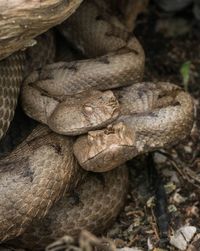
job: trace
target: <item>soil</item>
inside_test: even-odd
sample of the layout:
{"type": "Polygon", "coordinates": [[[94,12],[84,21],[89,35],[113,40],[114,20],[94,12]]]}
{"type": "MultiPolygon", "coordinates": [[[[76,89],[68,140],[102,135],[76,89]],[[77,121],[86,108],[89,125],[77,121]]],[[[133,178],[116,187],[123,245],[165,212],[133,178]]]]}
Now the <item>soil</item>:
{"type": "MultiPolygon", "coordinates": [[[[159,250],[158,248],[172,251],[173,250],[178,250],[168,243],[169,238],[178,228],[187,224],[197,228],[197,233],[200,233],[200,139],[200,106],[199,102],[200,92],[200,23],[194,19],[191,8],[177,14],[167,14],[151,4],[145,14],[141,15],[137,21],[135,35],[140,41],[145,51],[146,57],[146,68],[145,81],[168,81],[176,84],[188,90],[194,98],[196,109],[195,124],[190,137],[180,144],[170,149],[154,153],[154,163],[158,171],[158,175],[157,179],[162,179],[162,184],[159,184],[160,198],[155,198],[164,206],[160,208],[162,216],[161,226],[159,226],[159,218],[156,218],[155,205],[155,200],[151,202],[152,196],[155,196],[155,186],[153,189],[148,176],[149,170],[151,175],[151,164],[148,157],[144,156],[134,160],[129,163],[131,171],[131,188],[125,208],[114,227],[108,232],[108,236],[113,238],[117,247],[138,247],[142,250],[159,250]],[[188,61],[190,66],[188,84],[184,83],[181,69],[188,61]],[[163,185],[164,186],[167,198],[166,203],[163,197],[162,190],[163,185]],[[165,232],[167,227],[167,236],[165,232]]],[[[187,250],[200,250],[200,237],[198,236],[193,243],[187,250]]]]}

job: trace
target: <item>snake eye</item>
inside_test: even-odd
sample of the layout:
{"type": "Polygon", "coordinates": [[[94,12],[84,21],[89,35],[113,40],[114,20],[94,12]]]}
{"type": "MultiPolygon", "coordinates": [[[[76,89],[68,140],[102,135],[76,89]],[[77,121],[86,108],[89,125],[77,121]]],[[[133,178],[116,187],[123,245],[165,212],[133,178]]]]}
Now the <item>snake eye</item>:
{"type": "Polygon", "coordinates": [[[84,112],[87,114],[92,114],[93,112],[93,108],[91,106],[85,105],[83,108],[84,112]]]}

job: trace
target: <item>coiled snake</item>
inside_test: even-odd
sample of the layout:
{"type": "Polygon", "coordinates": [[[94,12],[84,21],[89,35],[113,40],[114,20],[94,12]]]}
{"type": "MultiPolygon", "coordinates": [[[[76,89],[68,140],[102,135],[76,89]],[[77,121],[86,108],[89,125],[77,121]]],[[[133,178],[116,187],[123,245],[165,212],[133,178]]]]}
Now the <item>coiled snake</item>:
{"type": "MultiPolygon", "coordinates": [[[[118,214],[123,204],[127,190],[128,176],[126,168],[122,164],[136,155],[162,147],[171,146],[189,134],[193,124],[193,105],[192,98],[180,88],[170,83],[141,83],[144,70],[144,52],[138,41],[126,29],[110,11],[106,2],[85,0],[74,14],[58,27],[59,31],[81,52],[84,59],[80,59],[67,62],[52,63],[52,57],[46,56],[44,62],[33,49],[40,47],[40,41],[27,52],[18,52],[1,61],[0,72],[0,82],[1,86],[0,101],[1,116],[0,123],[0,138],[6,132],[13,117],[21,82],[27,74],[21,92],[21,101],[23,108],[27,115],[48,126],[38,125],[25,140],[8,155],[0,159],[0,240],[4,241],[21,235],[21,242],[32,246],[44,244],[66,233],[76,235],[83,228],[98,232],[105,228],[118,214]],[[73,203],[68,196],[56,203],[64,193],[74,189],[78,185],[75,190],[79,195],[79,199],[73,203]],[[81,166],[87,170],[99,172],[111,171],[107,173],[92,175],[82,170],[74,157],[73,152],[81,166]]],[[[50,55],[46,49],[54,50],[49,41],[43,50],[45,55],[50,55]]],[[[79,5],[81,1],[74,1],[74,9],[79,5]]],[[[47,33],[48,40],[52,41],[47,33]]]]}

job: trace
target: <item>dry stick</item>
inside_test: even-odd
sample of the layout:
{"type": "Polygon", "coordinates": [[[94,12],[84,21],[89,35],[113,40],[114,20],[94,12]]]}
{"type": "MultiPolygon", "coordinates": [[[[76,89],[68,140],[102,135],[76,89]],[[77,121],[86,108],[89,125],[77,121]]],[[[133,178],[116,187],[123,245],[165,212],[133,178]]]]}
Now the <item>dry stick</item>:
{"type": "Polygon", "coordinates": [[[160,240],[160,238],[158,230],[157,220],[154,212],[153,207],[151,207],[151,212],[153,220],[154,221],[150,221],[150,223],[155,234],[158,241],[160,240]]]}
{"type": "Polygon", "coordinates": [[[196,177],[195,173],[189,168],[185,166],[185,164],[183,162],[175,160],[171,155],[165,152],[159,150],[156,152],[158,152],[163,155],[167,157],[172,165],[181,176],[183,179],[184,180],[188,181],[191,184],[198,188],[200,188],[200,179],[199,177],[196,177]],[[199,184],[195,184],[197,183],[199,183],[199,184]],[[196,180],[196,183],[195,182],[196,180]]]}
{"type": "Polygon", "coordinates": [[[155,198],[155,205],[154,212],[152,208],[152,214],[158,227],[160,234],[160,241],[161,245],[167,243],[168,241],[169,221],[169,217],[167,207],[167,198],[162,179],[159,174],[156,168],[153,158],[152,154],[148,154],[148,165],[152,174],[153,178],[152,183],[152,187],[154,188],[155,198]]]}

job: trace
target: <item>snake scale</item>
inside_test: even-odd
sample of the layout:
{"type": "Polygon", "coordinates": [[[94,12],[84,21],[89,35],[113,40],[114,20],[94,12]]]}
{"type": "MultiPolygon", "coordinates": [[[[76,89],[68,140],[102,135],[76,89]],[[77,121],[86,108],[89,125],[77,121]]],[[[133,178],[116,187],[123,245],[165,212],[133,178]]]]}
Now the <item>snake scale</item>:
{"type": "MultiPolygon", "coordinates": [[[[51,32],[38,37],[36,45],[24,51],[17,52],[4,59],[0,63],[0,83],[1,87],[0,100],[0,110],[2,115],[0,121],[0,138],[6,133],[13,117],[20,89],[21,93],[20,101],[26,114],[41,123],[14,149],[0,158],[0,241],[5,241],[20,236],[16,242],[23,246],[35,249],[44,247],[50,241],[65,234],[70,234],[76,236],[81,229],[85,228],[97,233],[101,232],[115,219],[122,207],[127,193],[128,175],[126,167],[121,165],[128,160],[139,154],[175,144],[185,137],[190,133],[193,123],[193,102],[191,97],[179,87],[169,83],[142,83],[145,57],[143,49],[138,41],[126,28],[111,11],[107,2],[102,0],[98,1],[85,0],[79,7],[76,12],[57,28],[73,47],[79,51],[79,58],[70,60],[70,62],[53,62],[55,53],[54,42],[51,32]],[[100,172],[95,174],[88,171],[100,172]]],[[[77,8],[81,1],[71,1],[70,13],[77,8]]],[[[42,32],[42,28],[34,33],[26,33],[32,38],[42,32]]],[[[24,47],[17,44],[16,49],[24,47]]]]}

